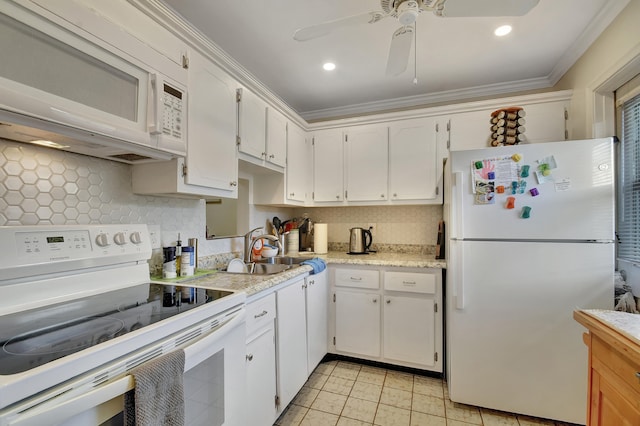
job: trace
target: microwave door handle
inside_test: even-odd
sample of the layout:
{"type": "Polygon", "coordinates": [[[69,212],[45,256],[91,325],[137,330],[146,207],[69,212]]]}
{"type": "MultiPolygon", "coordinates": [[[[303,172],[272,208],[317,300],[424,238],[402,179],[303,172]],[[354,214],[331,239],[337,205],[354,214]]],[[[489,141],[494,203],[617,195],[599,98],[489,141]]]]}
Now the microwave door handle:
{"type": "Polygon", "coordinates": [[[147,119],[148,129],[150,134],[162,134],[162,127],[160,114],[162,110],[162,100],[161,91],[162,80],[158,74],[150,72],[148,82],[148,100],[147,119]]]}
{"type": "Polygon", "coordinates": [[[50,111],[56,116],[60,117],[60,120],[67,124],[71,125],[94,132],[98,132],[109,135],[115,133],[116,129],[115,127],[86,118],[55,107],[50,107],[50,111]]]}
{"type": "Polygon", "coordinates": [[[184,372],[188,371],[210,357],[217,352],[218,348],[215,344],[225,338],[236,326],[245,321],[245,309],[240,309],[234,318],[224,324],[219,328],[213,331],[208,335],[195,343],[184,348],[185,356],[185,361],[184,372]]]}
{"type": "Polygon", "coordinates": [[[113,382],[98,387],[90,391],[74,397],[65,401],[65,394],[55,397],[41,404],[34,408],[16,416],[9,421],[8,425],[27,426],[40,426],[44,424],[59,424],[78,414],[85,412],[89,408],[98,406],[135,388],[135,381],[132,375],[127,375],[113,382]]]}

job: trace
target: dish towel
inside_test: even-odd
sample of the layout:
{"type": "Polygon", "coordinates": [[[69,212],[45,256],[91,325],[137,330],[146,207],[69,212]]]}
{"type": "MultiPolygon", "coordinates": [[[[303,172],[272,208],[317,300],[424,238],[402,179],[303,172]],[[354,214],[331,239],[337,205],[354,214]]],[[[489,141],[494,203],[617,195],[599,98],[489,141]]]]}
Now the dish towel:
{"type": "Polygon", "coordinates": [[[310,266],[313,268],[312,273],[312,274],[316,274],[321,272],[326,269],[326,263],[323,259],[316,257],[315,258],[309,259],[302,262],[301,263],[301,264],[310,266]]]}
{"type": "Polygon", "coordinates": [[[184,349],[174,351],[145,363],[133,369],[130,373],[135,378],[135,388],[125,394],[125,407],[124,414],[126,426],[184,426],[184,398],[183,379],[185,359],[184,349]]]}

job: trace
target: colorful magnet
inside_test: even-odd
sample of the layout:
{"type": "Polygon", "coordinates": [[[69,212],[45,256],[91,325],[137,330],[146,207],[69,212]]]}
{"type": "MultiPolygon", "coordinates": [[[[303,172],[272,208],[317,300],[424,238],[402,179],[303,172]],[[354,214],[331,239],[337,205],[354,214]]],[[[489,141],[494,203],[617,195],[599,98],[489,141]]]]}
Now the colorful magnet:
{"type": "Polygon", "coordinates": [[[496,192],[500,194],[503,194],[505,191],[505,187],[502,185],[500,185],[496,187],[496,192]]]}
{"type": "Polygon", "coordinates": [[[510,209],[514,209],[515,207],[515,197],[509,196],[506,201],[505,208],[510,209]]]}
{"type": "Polygon", "coordinates": [[[546,177],[547,176],[551,175],[551,171],[550,169],[546,169],[542,171],[542,175],[546,177]]]}
{"type": "Polygon", "coordinates": [[[518,162],[522,159],[522,156],[519,154],[513,154],[511,158],[512,158],[513,161],[518,162]]]}
{"type": "Polygon", "coordinates": [[[512,194],[516,194],[518,187],[518,182],[516,181],[512,181],[511,187],[512,191],[511,192],[512,194]]]}
{"type": "Polygon", "coordinates": [[[537,188],[533,188],[529,191],[532,197],[533,195],[534,197],[539,195],[539,190],[538,192],[537,188]]]}
{"type": "Polygon", "coordinates": [[[525,181],[520,181],[519,184],[519,193],[522,194],[524,193],[527,185],[527,182],[525,181]]]}
{"type": "Polygon", "coordinates": [[[530,166],[528,165],[523,165],[521,169],[521,177],[525,178],[529,176],[529,172],[530,166]]]}
{"type": "Polygon", "coordinates": [[[483,164],[482,161],[476,161],[474,164],[475,168],[478,169],[478,170],[483,168],[483,164]]]}
{"type": "Polygon", "coordinates": [[[527,206],[522,207],[521,218],[526,219],[530,218],[531,211],[531,207],[527,206]]]}

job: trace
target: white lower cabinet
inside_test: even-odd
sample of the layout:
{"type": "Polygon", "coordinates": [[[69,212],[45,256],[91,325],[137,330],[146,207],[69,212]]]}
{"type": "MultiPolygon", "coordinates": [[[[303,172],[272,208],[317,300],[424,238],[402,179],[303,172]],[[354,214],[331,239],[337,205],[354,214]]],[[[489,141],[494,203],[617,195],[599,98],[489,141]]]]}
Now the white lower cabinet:
{"type": "Polygon", "coordinates": [[[327,273],[324,272],[293,281],[290,285],[286,285],[276,291],[277,313],[277,329],[276,333],[277,359],[277,386],[280,412],[285,409],[302,387],[313,370],[327,353],[328,293],[328,286],[327,273]]]}
{"type": "Polygon", "coordinates": [[[247,337],[246,360],[247,400],[250,408],[245,413],[247,424],[258,426],[272,425],[276,417],[276,363],[275,340],[275,328],[276,308],[275,293],[248,304],[247,309],[247,337]]]}
{"type": "Polygon", "coordinates": [[[331,331],[334,337],[330,351],[339,354],[438,372],[442,372],[443,329],[442,318],[442,269],[336,266],[331,265],[330,271],[333,299],[331,331]]]}

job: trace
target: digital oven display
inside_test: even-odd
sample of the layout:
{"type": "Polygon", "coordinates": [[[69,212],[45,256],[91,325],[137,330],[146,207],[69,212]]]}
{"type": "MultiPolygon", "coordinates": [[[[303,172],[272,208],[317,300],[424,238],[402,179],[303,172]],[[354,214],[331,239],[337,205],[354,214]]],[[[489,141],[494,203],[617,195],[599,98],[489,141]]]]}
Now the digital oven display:
{"type": "Polygon", "coordinates": [[[64,241],[64,237],[62,236],[55,236],[53,237],[47,237],[46,239],[48,244],[57,243],[63,243],[64,241]]]}

